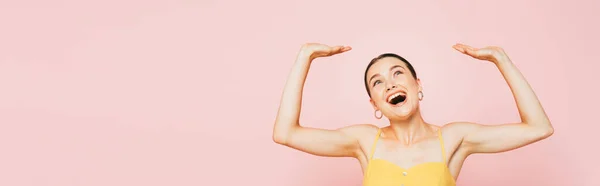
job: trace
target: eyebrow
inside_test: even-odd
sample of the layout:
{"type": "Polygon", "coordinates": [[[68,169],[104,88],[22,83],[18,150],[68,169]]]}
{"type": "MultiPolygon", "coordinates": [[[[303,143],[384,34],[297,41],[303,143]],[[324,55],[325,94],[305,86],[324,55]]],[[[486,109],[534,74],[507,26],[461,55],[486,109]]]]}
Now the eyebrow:
{"type": "MultiPolygon", "coordinates": [[[[400,65],[395,65],[389,68],[391,69],[388,70],[392,71],[391,70],[399,67],[404,69],[404,67],[400,65]]],[[[372,78],[369,79],[369,83],[371,83],[372,79],[374,79],[376,77],[380,76],[380,74],[376,74],[370,77],[372,78]]]]}

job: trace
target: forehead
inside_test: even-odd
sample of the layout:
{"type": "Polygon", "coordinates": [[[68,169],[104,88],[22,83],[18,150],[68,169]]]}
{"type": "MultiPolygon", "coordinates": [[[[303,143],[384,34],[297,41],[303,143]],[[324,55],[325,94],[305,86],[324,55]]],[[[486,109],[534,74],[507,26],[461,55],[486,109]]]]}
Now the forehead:
{"type": "Polygon", "coordinates": [[[389,71],[391,67],[396,66],[400,66],[406,69],[407,69],[406,63],[405,63],[399,59],[398,59],[391,57],[387,57],[380,59],[372,65],[369,69],[367,73],[367,77],[370,77],[376,74],[384,73],[389,71]]]}

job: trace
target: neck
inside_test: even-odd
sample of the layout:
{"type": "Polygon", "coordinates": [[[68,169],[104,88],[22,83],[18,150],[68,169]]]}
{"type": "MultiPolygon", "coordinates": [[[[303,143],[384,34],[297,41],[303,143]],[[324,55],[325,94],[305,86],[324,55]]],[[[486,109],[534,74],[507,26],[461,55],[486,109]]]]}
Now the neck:
{"type": "Polygon", "coordinates": [[[408,119],[400,120],[390,120],[390,127],[397,139],[401,141],[405,144],[408,145],[412,144],[415,140],[425,136],[431,130],[428,125],[424,120],[418,110],[415,114],[411,115],[408,119]]]}

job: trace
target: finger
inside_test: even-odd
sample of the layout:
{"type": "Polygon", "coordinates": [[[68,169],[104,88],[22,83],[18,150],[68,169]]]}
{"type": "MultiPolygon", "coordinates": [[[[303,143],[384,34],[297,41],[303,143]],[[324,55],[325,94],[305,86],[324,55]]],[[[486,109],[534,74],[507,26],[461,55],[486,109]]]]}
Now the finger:
{"type": "Polygon", "coordinates": [[[343,46],[335,46],[331,48],[331,52],[336,53],[337,53],[343,49],[343,46]]]}
{"type": "Polygon", "coordinates": [[[462,53],[466,52],[465,51],[464,48],[457,44],[452,46],[455,50],[456,50],[462,53]]]}
{"type": "Polygon", "coordinates": [[[350,47],[346,46],[336,46],[332,48],[331,53],[333,54],[337,54],[345,52],[351,49],[350,47]]]}
{"type": "Polygon", "coordinates": [[[467,48],[465,51],[466,54],[473,56],[478,56],[478,55],[477,51],[467,48]]]}
{"type": "Polygon", "coordinates": [[[458,44],[465,48],[469,50],[477,50],[477,48],[475,48],[469,45],[463,44],[458,44]]]}
{"type": "Polygon", "coordinates": [[[349,46],[344,46],[341,50],[341,52],[345,52],[350,50],[353,49],[349,46]]]}

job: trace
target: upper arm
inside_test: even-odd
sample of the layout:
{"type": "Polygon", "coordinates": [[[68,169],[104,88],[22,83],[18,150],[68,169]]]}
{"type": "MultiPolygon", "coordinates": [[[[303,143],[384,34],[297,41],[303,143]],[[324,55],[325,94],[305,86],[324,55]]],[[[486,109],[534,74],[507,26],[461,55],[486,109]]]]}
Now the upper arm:
{"type": "Polygon", "coordinates": [[[353,125],[351,126],[345,127],[333,130],[304,127],[295,127],[291,129],[284,139],[274,139],[277,143],[308,153],[319,156],[340,157],[357,157],[361,150],[359,140],[361,135],[367,130],[376,126],[368,125],[353,125]]]}
{"type": "Polygon", "coordinates": [[[491,153],[504,152],[525,146],[533,143],[548,137],[553,133],[553,131],[545,129],[536,128],[523,123],[519,123],[496,125],[487,125],[465,122],[452,123],[454,129],[463,136],[462,142],[459,148],[463,148],[469,153],[491,153]]]}

